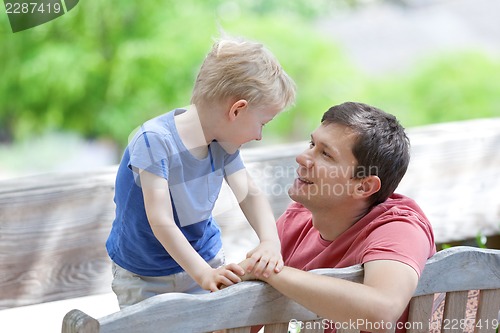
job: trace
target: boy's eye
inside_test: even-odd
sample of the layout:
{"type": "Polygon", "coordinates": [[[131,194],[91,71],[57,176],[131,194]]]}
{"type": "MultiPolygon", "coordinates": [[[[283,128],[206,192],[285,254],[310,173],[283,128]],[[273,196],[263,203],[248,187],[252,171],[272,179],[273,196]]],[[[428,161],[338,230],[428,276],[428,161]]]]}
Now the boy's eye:
{"type": "Polygon", "coordinates": [[[322,153],[325,157],[330,158],[331,158],[331,155],[329,154],[325,151],[322,152],[322,153]]]}
{"type": "Polygon", "coordinates": [[[309,144],[309,148],[311,148],[315,146],[314,142],[312,141],[310,141],[309,144]]]}

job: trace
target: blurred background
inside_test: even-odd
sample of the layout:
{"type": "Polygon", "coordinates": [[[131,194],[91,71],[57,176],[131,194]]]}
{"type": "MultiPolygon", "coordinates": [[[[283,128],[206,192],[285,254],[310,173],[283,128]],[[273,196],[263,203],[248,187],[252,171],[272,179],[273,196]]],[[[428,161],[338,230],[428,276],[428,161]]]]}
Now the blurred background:
{"type": "Polygon", "coordinates": [[[500,117],[500,2],[484,0],[213,0],[154,1],[84,0],[63,16],[42,25],[13,34],[5,11],[0,12],[0,179],[50,171],[85,170],[118,163],[131,131],[146,120],[175,108],[189,104],[191,90],[197,71],[220,29],[228,33],[263,42],[278,58],[285,69],[296,82],[299,91],[296,105],[265,127],[264,140],[248,146],[307,140],[311,131],[318,125],[321,116],[330,106],[349,100],[372,104],[396,115],[405,127],[476,118],[500,117]]]}
{"type": "MultiPolygon", "coordinates": [[[[13,33],[4,7],[0,7],[0,180],[55,171],[87,171],[117,164],[131,132],[144,121],[175,108],[188,105],[195,75],[221,28],[227,33],[262,42],[274,53],[297,84],[298,94],[295,106],[277,117],[264,128],[264,140],[246,145],[252,147],[306,140],[319,123],[320,117],[330,106],[350,100],[368,103],[396,115],[405,127],[410,128],[429,124],[500,116],[500,1],[488,0],[168,0],[162,1],[82,0],[70,11],[58,18],[30,29],[13,33]]],[[[71,306],[62,302],[46,303],[46,310],[33,306],[29,315],[22,309],[3,310],[0,317],[3,326],[15,325],[17,333],[39,331],[42,322],[46,331],[58,331],[63,315],[72,308],[79,308],[97,318],[118,308],[113,295],[106,294],[101,298],[75,301],[71,306]]],[[[480,181],[474,183],[476,189],[483,185],[491,191],[490,179],[483,169],[473,166],[480,181]]],[[[245,243],[239,228],[226,236],[245,243]]],[[[479,232],[474,243],[484,247],[487,238],[479,232]]],[[[500,240],[488,235],[488,247],[498,247],[500,240]]],[[[465,208],[470,204],[464,196],[465,208]]],[[[459,215],[464,207],[456,207],[459,215]]],[[[58,216],[55,225],[62,221],[58,216]]]]}

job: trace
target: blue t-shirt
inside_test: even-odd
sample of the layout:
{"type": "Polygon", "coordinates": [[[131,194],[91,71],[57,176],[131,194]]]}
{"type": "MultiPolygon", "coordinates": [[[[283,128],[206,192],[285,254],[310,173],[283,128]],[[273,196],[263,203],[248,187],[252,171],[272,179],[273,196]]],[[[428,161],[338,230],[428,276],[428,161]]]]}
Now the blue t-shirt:
{"type": "Polygon", "coordinates": [[[110,258],[118,265],[136,274],[147,276],[164,276],[177,273],[183,270],[168,253],[154,235],[147,219],[137,169],[145,170],[168,180],[174,217],[175,222],[195,250],[207,261],[213,258],[222,247],[219,227],[212,216],[212,211],[221,188],[224,177],[244,168],[239,152],[229,154],[215,141],[210,144],[208,156],[203,159],[196,158],[186,148],[180,138],[175,125],[174,116],[186,110],[178,109],[147,121],[143,124],[130,142],[123,155],[116,177],[115,192],[116,216],[106,246],[110,258]]]}

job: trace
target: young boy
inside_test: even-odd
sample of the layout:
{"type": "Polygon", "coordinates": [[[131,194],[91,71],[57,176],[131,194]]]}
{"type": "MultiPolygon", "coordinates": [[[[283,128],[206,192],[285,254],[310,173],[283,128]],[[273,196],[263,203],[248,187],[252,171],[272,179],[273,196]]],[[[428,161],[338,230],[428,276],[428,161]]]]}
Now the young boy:
{"type": "Polygon", "coordinates": [[[113,288],[121,308],[137,303],[152,296],[168,292],[196,293],[215,290],[237,283],[245,272],[236,263],[223,266],[224,260],[219,227],[211,214],[224,178],[234,193],[244,214],[259,237],[260,244],[246,255],[252,261],[249,270],[253,269],[266,276],[281,269],[283,265],[274,217],[269,204],[252,181],[244,166],[239,153],[239,147],[248,141],[261,139],[263,126],[295,101],[295,86],[273,55],[261,44],[241,39],[232,39],[224,37],[215,43],[203,63],[196,79],[191,100],[192,105],[185,109],[177,109],[150,120],[143,124],[130,142],[125,151],[117,173],[115,195],[116,217],[106,244],[108,253],[113,262],[113,288]]]}

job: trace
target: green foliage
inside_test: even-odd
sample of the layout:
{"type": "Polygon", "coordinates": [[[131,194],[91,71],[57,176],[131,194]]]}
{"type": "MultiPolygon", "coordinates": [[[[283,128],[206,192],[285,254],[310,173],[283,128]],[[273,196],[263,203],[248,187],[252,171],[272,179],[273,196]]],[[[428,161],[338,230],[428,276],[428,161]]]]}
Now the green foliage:
{"type": "Polygon", "coordinates": [[[422,59],[405,73],[389,74],[381,78],[372,79],[365,87],[364,100],[369,102],[397,115],[405,126],[412,126],[451,121],[465,120],[475,118],[500,117],[500,81],[498,77],[500,73],[500,62],[498,58],[492,58],[480,53],[469,51],[464,51],[451,54],[438,54],[430,58],[422,59]]]}
{"type": "Polygon", "coordinates": [[[7,25],[2,25],[2,46],[5,51],[0,54],[0,62],[6,64],[0,88],[0,137],[21,139],[48,130],[64,129],[76,131],[88,137],[110,137],[123,146],[131,130],[146,120],[171,109],[189,104],[190,94],[196,73],[220,26],[230,34],[240,34],[249,38],[263,41],[282,61],[285,68],[298,83],[299,95],[296,108],[280,117],[281,121],[270,127],[271,132],[288,138],[301,135],[313,127],[329,103],[335,87],[339,85],[339,72],[348,72],[349,66],[335,46],[322,38],[297,15],[283,15],[278,18],[272,13],[262,16],[253,11],[245,13],[218,0],[204,4],[191,0],[180,3],[172,1],[158,6],[151,2],[82,2],[74,10],[55,21],[17,34],[10,33],[7,25]],[[294,110],[310,110],[314,114],[299,113],[294,110]]]}
{"type": "Polygon", "coordinates": [[[224,20],[224,27],[233,33],[249,36],[264,43],[276,55],[284,69],[295,81],[297,85],[297,99],[293,108],[281,114],[273,121],[266,125],[264,135],[279,137],[283,140],[298,139],[302,140],[307,138],[310,131],[317,126],[323,113],[337,101],[344,101],[340,98],[346,90],[357,88],[352,86],[350,78],[356,76],[357,72],[339,47],[295,16],[281,16],[278,21],[272,14],[247,21],[238,19],[224,20]]]}
{"type": "MultiPolygon", "coordinates": [[[[464,52],[423,60],[407,73],[396,73],[373,77],[357,69],[330,37],[322,36],[310,22],[331,2],[325,0],[292,2],[280,0],[247,2],[218,0],[200,1],[194,0],[154,2],[100,1],[82,1],[69,13],[49,23],[15,34],[10,31],[6,15],[0,16],[0,140],[23,139],[46,131],[57,130],[75,131],[89,138],[108,137],[123,146],[132,130],[146,120],[174,108],[188,105],[196,73],[220,26],[228,33],[261,41],[276,54],[285,69],[297,82],[298,98],[295,106],[265,127],[265,135],[280,141],[304,140],[317,125],[322,114],[332,105],[348,100],[361,101],[375,105],[398,116],[406,127],[430,123],[484,117],[500,116],[500,81],[496,79],[500,70],[500,61],[483,55],[464,52]]],[[[352,6],[358,2],[345,0],[336,5],[352,6]]]]}

